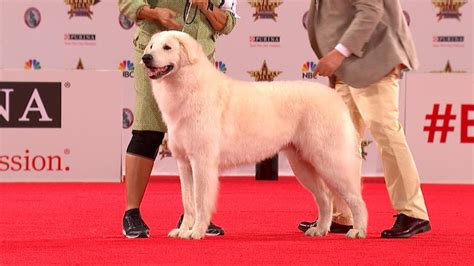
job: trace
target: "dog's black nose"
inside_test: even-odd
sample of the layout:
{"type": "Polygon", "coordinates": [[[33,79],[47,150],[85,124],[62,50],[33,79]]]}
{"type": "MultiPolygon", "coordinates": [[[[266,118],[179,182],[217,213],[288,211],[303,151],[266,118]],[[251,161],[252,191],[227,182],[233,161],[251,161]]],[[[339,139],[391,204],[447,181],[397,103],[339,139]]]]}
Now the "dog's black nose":
{"type": "Polygon", "coordinates": [[[145,54],[142,58],[142,60],[145,65],[149,65],[152,64],[153,58],[154,57],[150,54],[145,54]]]}

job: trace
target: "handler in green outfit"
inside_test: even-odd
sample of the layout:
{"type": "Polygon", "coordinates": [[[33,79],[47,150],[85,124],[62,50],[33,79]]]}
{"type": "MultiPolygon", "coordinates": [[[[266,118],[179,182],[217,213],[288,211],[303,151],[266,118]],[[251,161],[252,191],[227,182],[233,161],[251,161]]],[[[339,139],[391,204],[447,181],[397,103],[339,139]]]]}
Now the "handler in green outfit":
{"type": "MultiPolygon", "coordinates": [[[[135,68],[134,73],[136,93],[135,121],[132,133],[132,137],[127,149],[125,162],[126,210],[123,219],[123,234],[128,238],[149,238],[149,228],[141,217],[139,208],[144,195],[158,150],[166,131],[160,112],[151,90],[151,85],[144,66],[140,63],[143,51],[150,40],[152,35],[161,31],[172,30],[183,30],[197,40],[202,46],[205,53],[212,62],[214,58],[216,38],[222,34],[230,34],[236,23],[236,0],[119,0],[119,7],[121,13],[136,22],[137,28],[133,41],[135,52],[134,60],[135,68]],[[185,14],[188,14],[185,22],[185,14]]],[[[207,231],[207,235],[223,235],[225,231],[211,223],[207,231]]]]}

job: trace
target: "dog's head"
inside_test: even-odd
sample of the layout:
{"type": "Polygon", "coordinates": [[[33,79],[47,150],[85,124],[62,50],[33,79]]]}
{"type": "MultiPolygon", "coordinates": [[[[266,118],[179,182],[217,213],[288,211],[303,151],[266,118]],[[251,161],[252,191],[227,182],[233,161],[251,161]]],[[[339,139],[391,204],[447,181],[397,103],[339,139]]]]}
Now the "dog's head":
{"type": "Polygon", "coordinates": [[[163,31],[152,36],[151,40],[145,49],[142,59],[143,64],[148,68],[148,76],[152,79],[157,79],[164,78],[178,71],[179,69],[188,65],[195,65],[199,60],[201,54],[203,54],[201,46],[190,36],[188,34],[177,31],[163,31]]]}

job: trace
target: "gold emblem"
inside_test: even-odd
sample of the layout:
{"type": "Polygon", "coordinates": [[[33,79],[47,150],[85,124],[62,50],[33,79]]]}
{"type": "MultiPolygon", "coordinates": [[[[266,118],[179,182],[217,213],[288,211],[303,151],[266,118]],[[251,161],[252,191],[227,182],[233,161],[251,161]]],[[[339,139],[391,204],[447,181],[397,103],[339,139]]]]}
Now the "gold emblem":
{"type": "Polygon", "coordinates": [[[164,138],[161,145],[160,144],[159,150],[160,160],[164,159],[166,157],[172,157],[172,154],[170,150],[169,151],[168,143],[168,139],[166,138],[164,138]]]}
{"type": "Polygon", "coordinates": [[[432,2],[436,7],[440,9],[439,13],[437,13],[438,21],[445,19],[455,18],[455,19],[459,20],[462,15],[459,11],[460,8],[467,3],[467,0],[432,0],[432,2]]]}
{"type": "Polygon", "coordinates": [[[275,22],[278,15],[274,10],[284,2],[280,0],[249,0],[248,2],[252,7],[257,9],[253,15],[255,21],[259,19],[273,19],[275,22]]]}
{"type": "Polygon", "coordinates": [[[453,69],[449,60],[448,60],[446,64],[444,69],[440,71],[431,71],[431,73],[466,73],[466,71],[460,70],[453,70],[453,69]]]}
{"type": "Polygon", "coordinates": [[[84,70],[84,68],[83,63],[81,58],[80,57],[76,67],[77,70],[84,70]]]}
{"type": "Polygon", "coordinates": [[[363,140],[361,143],[361,155],[364,160],[366,160],[366,159],[368,155],[368,154],[365,149],[367,147],[373,142],[369,140],[363,140]]]}
{"type": "Polygon", "coordinates": [[[273,81],[275,77],[276,77],[283,72],[281,71],[271,71],[268,69],[266,61],[264,60],[263,64],[260,70],[261,71],[247,71],[250,75],[251,76],[255,78],[255,81],[273,81]]]}
{"type": "Polygon", "coordinates": [[[93,12],[91,11],[90,7],[100,2],[100,0],[64,0],[65,3],[70,6],[70,10],[68,12],[69,16],[70,15],[69,19],[75,16],[86,16],[92,19],[93,12]]]}

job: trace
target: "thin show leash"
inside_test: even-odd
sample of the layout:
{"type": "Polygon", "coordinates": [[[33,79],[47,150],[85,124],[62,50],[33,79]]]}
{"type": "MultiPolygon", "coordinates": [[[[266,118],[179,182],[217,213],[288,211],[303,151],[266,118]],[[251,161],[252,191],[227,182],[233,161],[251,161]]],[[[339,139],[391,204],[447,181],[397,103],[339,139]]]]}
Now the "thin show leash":
{"type": "Polygon", "coordinates": [[[195,7],[195,11],[192,20],[188,22],[188,19],[192,5],[192,3],[190,3],[190,0],[186,0],[186,2],[184,12],[184,24],[182,30],[182,32],[184,32],[186,25],[192,24],[195,20],[197,13],[197,7],[195,7]]]}

